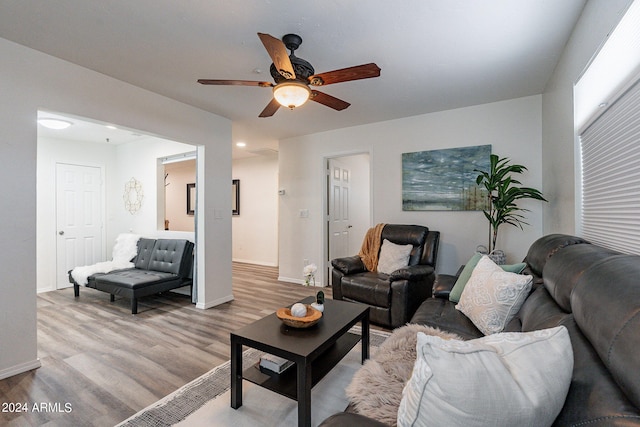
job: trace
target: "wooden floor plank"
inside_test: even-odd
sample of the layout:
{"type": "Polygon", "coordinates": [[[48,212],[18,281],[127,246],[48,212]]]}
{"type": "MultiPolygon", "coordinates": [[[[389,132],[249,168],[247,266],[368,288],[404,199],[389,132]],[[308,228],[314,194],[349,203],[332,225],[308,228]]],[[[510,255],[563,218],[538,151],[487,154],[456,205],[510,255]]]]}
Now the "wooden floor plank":
{"type": "MultiPolygon", "coordinates": [[[[0,425],[17,426],[112,426],[229,359],[229,333],[302,298],[313,295],[320,290],[278,281],[278,268],[239,263],[233,263],[233,286],[234,300],[208,310],[197,309],[186,296],[170,293],[140,299],[138,316],[130,314],[130,302],[122,297],[111,303],[108,294],[91,289],[82,288],[78,299],[74,297],[72,287],[37,295],[38,325],[38,354],[42,363],[41,368],[0,381],[0,402],[26,402],[30,405],[44,403],[69,403],[73,410],[69,413],[0,413],[0,425]]],[[[321,288],[330,299],[331,288],[321,288]]]]}

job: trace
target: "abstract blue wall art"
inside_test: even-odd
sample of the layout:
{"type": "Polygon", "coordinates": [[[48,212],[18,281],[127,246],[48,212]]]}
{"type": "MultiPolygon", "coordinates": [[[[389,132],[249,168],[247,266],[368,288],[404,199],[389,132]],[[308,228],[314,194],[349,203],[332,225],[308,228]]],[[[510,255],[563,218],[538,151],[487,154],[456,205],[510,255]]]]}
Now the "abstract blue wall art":
{"type": "Polygon", "coordinates": [[[487,203],[486,190],[476,185],[477,170],[488,170],[490,166],[491,145],[476,146],[406,153],[402,153],[402,197],[403,211],[452,210],[484,210],[487,203]]]}

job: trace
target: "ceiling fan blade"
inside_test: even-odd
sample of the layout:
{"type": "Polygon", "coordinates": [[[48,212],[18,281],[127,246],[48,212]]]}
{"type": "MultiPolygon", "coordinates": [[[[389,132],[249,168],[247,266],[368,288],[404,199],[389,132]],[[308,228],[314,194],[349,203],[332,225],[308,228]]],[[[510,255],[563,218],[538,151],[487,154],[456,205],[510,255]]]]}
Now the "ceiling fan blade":
{"type": "Polygon", "coordinates": [[[249,86],[272,87],[273,83],[261,81],[232,80],[208,79],[199,79],[197,82],[204,85],[230,85],[249,86]]]}
{"type": "Polygon", "coordinates": [[[309,78],[310,84],[317,86],[337,83],[354,80],[372,78],[380,76],[381,69],[374,63],[368,63],[370,64],[365,64],[327,72],[314,75],[309,78]]]}
{"type": "Polygon", "coordinates": [[[347,102],[324,93],[316,90],[312,90],[312,94],[310,99],[314,101],[334,109],[340,111],[345,109],[351,105],[351,104],[347,102]]]}
{"type": "Polygon", "coordinates": [[[266,117],[270,117],[274,115],[278,109],[279,109],[280,105],[274,98],[270,102],[264,109],[260,114],[259,117],[263,118],[266,117]]]}
{"type": "Polygon", "coordinates": [[[287,52],[286,47],[282,41],[268,34],[261,33],[257,33],[265,48],[269,54],[276,68],[281,75],[287,79],[295,79],[295,73],[287,52]]]}

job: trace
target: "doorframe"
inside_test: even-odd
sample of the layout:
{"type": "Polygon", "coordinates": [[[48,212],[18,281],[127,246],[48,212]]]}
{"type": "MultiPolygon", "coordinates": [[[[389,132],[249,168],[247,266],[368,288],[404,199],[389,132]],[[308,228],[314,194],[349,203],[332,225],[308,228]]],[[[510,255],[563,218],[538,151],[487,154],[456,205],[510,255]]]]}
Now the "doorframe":
{"type": "Polygon", "coordinates": [[[368,149],[352,150],[326,154],[323,158],[322,163],[323,173],[322,210],[322,214],[320,219],[323,239],[322,240],[322,283],[328,287],[330,284],[330,274],[331,266],[329,258],[329,226],[328,222],[329,218],[329,205],[330,199],[329,197],[330,185],[328,177],[328,164],[329,160],[358,155],[369,155],[369,227],[373,222],[374,202],[373,191],[374,184],[373,177],[373,148],[368,149]]]}

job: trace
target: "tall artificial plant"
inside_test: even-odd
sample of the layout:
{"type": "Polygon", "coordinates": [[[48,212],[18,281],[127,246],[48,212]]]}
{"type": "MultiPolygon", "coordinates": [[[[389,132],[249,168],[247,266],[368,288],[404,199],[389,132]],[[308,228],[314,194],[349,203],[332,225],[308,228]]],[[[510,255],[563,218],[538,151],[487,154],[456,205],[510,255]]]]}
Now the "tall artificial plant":
{"type": "Polygon", "coordinates": [[[523,229],[523,225],[529,225],[524,220],[522,213],[530,210],[518,207],[517,201],[523,199],[533,199],[546,201],[541,192],[533,188],[521,186],[521,182],[513,178],[511,174],[521,174],[528,169],[524,166],[511,164],[509,158],[500,158],[494,154],[490,155],[490,171],[475,170],[480,173],[476,179],[477,185],[481,185],[487,190],[488,207],[483,212],[489,223],[489,252],[495,250],[499,226],[503,224],[509,224],[523,229]]]}

